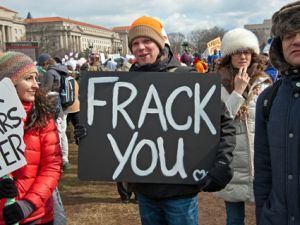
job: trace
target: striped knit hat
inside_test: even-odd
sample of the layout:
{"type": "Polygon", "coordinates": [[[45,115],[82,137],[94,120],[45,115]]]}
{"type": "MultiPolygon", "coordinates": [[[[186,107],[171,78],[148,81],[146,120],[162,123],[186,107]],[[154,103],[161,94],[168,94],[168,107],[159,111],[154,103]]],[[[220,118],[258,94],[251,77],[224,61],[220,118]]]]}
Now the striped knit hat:
{"type": "Polygon", "coordinates": [[[31,58],[24,54],[19,52],[7,52],[1,55],[0,56],[0,80],[1,80],[5,77],[9,77],[12,81],[15,85],[17,81],[17,80],[23,76],[34,72],[37,73],[37,70],[31,58]]]}
{"type": "Polygon", "coordinates": [[[163,49],[165,44],[166,38],[164,35],[165,32],[161,23],[161,22],[151,17],[146,16],[142,16],[134,21],[131,25],[129,29],[128,39],[129,47],[131,50],[132,43],[135,38],[142,37],[147,37],[155,41],[160,49],[163,49]]]}

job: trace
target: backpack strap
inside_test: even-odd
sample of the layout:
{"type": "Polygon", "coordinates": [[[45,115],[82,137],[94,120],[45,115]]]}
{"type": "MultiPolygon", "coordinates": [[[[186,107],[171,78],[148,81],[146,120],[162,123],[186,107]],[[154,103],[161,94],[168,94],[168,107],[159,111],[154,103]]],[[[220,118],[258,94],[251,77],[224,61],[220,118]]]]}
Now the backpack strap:
{"type": "Polygon", "coordinates": [[[282,81],[282,79],[281,79],[277,81],[271,86],[269,93],[266,96],[266,97],[263,102],[263,115],[266,122],[267,122],[269,121],[269,117],[272,105],[275,98],[280,85],[281,85],[282,81]]]}

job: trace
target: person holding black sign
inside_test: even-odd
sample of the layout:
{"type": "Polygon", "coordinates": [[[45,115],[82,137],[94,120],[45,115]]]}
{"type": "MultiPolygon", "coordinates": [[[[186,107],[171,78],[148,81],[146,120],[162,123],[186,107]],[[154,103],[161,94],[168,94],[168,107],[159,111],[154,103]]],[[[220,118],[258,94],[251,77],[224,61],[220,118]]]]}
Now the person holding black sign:
{"type": "Polygon", "coordinates": [[[236,147],[233,152],[233,160],[232,165],[234,172],[233,178],[227,186],[216,194],[225,201],[227,216],[227,225],[243,225],[245,216],[245,201],[254,201],[253,190],[253,178],[254,174],[253,167],[253,157],[255,109],[257,98],[262,91],[272,83],[271,77],[264,72],[264,62],[259,53],[259,45],[257,37],[251,31],[241,28],[237,28],[227,32],[223,37],[221,49],[223,57],[220,62],[217,68],[217,72],[220,73],[223,87],[221,88],[222,97],[226,104],[234,121],[234,125],[236,130],[236,147]]]}
{"type": "MultiPolygon", "coordinates": [[[[0,179],[0,224],[6,224],[8,225],[17,223],[24,224],[45,224],[49,225],[53,224],[53,210],[52,193],[57,185],[61,175],[62,161],[59,139],[58,134],[53,115],[52,103],[46,98],[46,94],[39,90],[37,82],[37,76],[38,72],[32,60],[27,56],[22,53],[12,52],[7,52],[0,56],[0,81],[5,77],[11,78],[19,97],[27,114],[27,117],[24,122],[24,135],[23,139],[26,146],[25,151],[25,157],[28,164],[10,174],[14,180],[0,179]],[[13,204],[5,205],[6,198],[13,198],[14,196],[16,200],[13,204]]],[[[18,117],[8,117],[6,121],[8,127],[9,121],[18,117]]]]}
{"type": "MultiPolygon", "coordinates": [[[[225,187],[232,177],[232,171],[230,164],[232,157],[232,152],[235,146],[235,131],[228,111],[223,101],[218,107],[221,112],[221,120],[220,139],[216,138],[217,142],[216,146],[213,150],[212,162],[213,166],[208,169],[202,177],[191,184],[183,183],[164,183],[158,179],[156,183],[135,183],[140,181],[128,182],[128,190],[136,193],[140,211],[141,221],[143,225],[198,225],[198,193],[201,191],[208,191],[212,192],[220,190],[225,187]]],[[[129,30],[129,47],[137,61],[130,67],[130,72],[137,72],[137,77],[142,72],[184,72],[188,73],[195,70],[192,68],[181,66],[180,62],[176,60],[171,51],[161,22],[151,17],[143,16],[133,22],[129,30]]],[[[82,138],[87,135],[87,129],[83,126],[77,126],[74,131],[77,142],[82,138]]],[[[109,141],[117,153],[117,145],[113,139],[112,135],[108,134],[109,141]]],[[[79,171],[79,174],[83,179],[85,174],[79,171]]],[[[128,181],[125,176],[120,181],[128,181]]],[[[170,142],[176,142],[176,139],[171,139],[170,142]]],[[[138,132],[136,132],[133,137],[137,137],[138,132]]],[[[201,154],[201,149],[199,149],[199,159],[201,154]]],[[[119,132],[118,137],[123,136],[119,132]]],[[[163,140],[158,138],[158,142],[163,140]]],[[[117,158],[121,158],[120,153],[117,158]]],[[[179,73],[173,76],[181,75],[179,73]]]]}
{"type": "MultiPolygon", "coordinates": [[[[202,190],[205,191],[215,191],[220,190],[225,187],[232,177],[232,171],[229,165],[232,157],[231,153],[235,145],[234,129],[232,125],[232,119],[229,118],[229,115],[224,104],[221,121],[221,135],[219,148],[215,165],[208,173],[208,175],[201,183],[196,185],[176,184],[135,183],[130,183],[129,188],[137,193],[139,207],[142,225],[166,225],[170,224],[177,225],[194,225],[198,224],[198,192],[202,190]]],[[[191,68],[183,67],[174,57],[168,45],[165,44],[167,38],[164,32],[161,22],[151,17],[143,16],[134,21],[129,28],[129,47],[136,59],[136,64],[135,62],[129,70],[133,72],[166,72],[183,71],[190,72],[191,68]]]]}

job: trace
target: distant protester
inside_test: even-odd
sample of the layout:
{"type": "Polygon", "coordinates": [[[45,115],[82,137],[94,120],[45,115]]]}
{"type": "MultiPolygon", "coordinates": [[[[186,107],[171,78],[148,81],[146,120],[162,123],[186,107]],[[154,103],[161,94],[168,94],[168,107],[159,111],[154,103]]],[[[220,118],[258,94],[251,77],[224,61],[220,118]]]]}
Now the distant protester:
{"type": "Polygon", "coordinates": [[[208,64],[205,61],[201,60],[201,55],[199,53],[195,53],[194,55],[194,59],[193,64],[195,68],[198,73],[203,73],[207,72],[208,68],[208,64]]]}

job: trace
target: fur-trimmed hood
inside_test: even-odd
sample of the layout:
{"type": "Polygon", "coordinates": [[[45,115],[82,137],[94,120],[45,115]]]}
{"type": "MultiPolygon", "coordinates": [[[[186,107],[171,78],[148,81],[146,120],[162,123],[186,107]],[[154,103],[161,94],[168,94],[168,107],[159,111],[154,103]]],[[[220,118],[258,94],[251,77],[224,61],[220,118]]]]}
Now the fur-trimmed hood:
{"type": "Polygon", "coordinates": [[[272,16],[272,26],[271,30],[273,41],[269,52],[271,64],[283,74],[288,71],[295,69],[299,69],[300,66],[295,67],[289,64],[284,58],[282,48],[282,36],[287,32],[300,29],[300,1],[295,1],[297,2],[290,3],[284,6],[272,16]]]}

